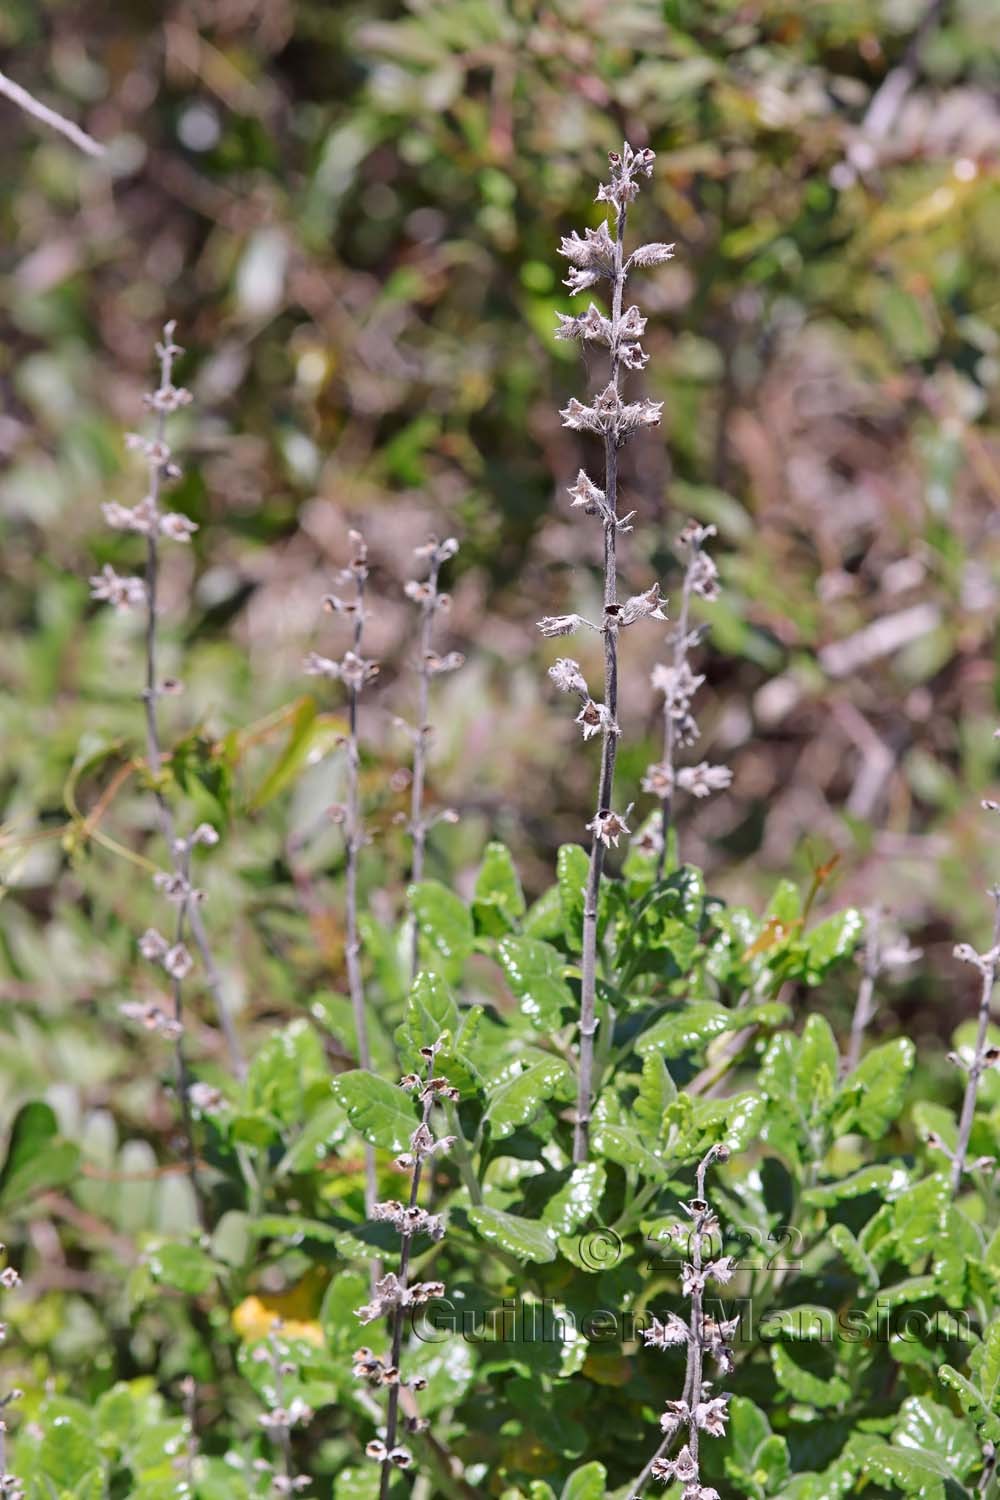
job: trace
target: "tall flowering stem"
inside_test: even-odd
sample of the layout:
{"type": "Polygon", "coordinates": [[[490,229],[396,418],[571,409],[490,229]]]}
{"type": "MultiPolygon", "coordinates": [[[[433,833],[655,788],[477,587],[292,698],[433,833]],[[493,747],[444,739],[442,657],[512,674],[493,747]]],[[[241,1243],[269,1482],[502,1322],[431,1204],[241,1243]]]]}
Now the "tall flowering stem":
{"type": "MultiPolygon", "coordinates": [[[[24,1393],[19,1389],[13,1388],[0,1397],[0,1500],[24,1500],[24,1487],[17,1475],[8,1469],[7,1439],[8,1435],[7,1412],[12,1403],[19,1401],[24,1393]]],[[[5,1290],[13,1290],[21,1284],[20,1275],[13,1266],[6,1266],[0,1273],[0,1286],[5,1290]]],[[[0,1345],[5,1341],[7,1329],[5,1324],[0,1323],[0,1345]]],[[[0,1255],[5,1254],[5,1246],[0,1245],[0,1255]]]]}
{"type": "MultiPolygon", "coordinates": [[[[366,609],[365,589],[369,573],[367,544],[359,531],[350,530],[351,559],[340,578],[350,591],[346,598],[332,593],[324,598],[323,605],[328,611],[345,615],[352,623],[352,646],[338,662],[312,652],[305,660],[306,673],[341,681],[347,691],[348,731],[344,744],[346,755],[346,802],[331,809],[334,819],[343,825],[345,842],[346,963],[359,1066],[367,1071],[372,1070],[361,956],[358,899],[358,880],[361,855],[367,841],[361,807],[359,721],[362,690],[378,675],[378,665],[362,656],[366,609]]],[[[370,1216],[378,1195],[374,1146],[365,1144],[365,1211],[370,1216]]]]}
{"type": "Polygon", "coordinates": [[[696,1169],[696,1196],[683,1206],[689,1222],[677,1226],[675,1237],[687,1243],[690,1259],[681,1266],[681,1289],[691,1303],[688,1321],[670,1313],[665,1321],[655,1318],[643,1335],[648,1346],[663,1350],[676,1346],[686,1347],[686,1369],[681,1399],[668,1402],[659,1422],[664,1437],[632,1488],[629,1500],[638,1500],[651,1478],[665,1484],[682,1483],[682,1500],[720,1500],[718,1490],[701,1482],[700,1447],[702,1434],[724,1437],[730,1397],[725,1393],[714,1395],[705,1375],[706,1360],[711,1357],[724,1375],[734,1367],[730,1342],[740,1320],[719,1320],[705,1312],[705,1292],[708,1281],[726,1285],[737,1270],[733,1257],[717,1255],[721,1238],[720,1224],[706,1196],[706,1172],[711,1163],[728,1161],[729,1149],[719,1144],[711,1149],[696,1169]],[[678,1452],[670,1456],[679,1436],[685,1438],[678,1452]]]}
{"type": "MultiPolygon", "coordinates": [[[[980,975],[980,996],[976,1037],[972,1057],[967,1063],[957,1054],[951,1054],[951,1059],[968,1070],[955,1148],[952,1154],[951,1187],[955,1196],[961,1189],[963,1176],[970,1169],[967,1161],[980,1080],[987,1070],[1000,1064],[1000,1050],[990,1043],[988,1033],[991,1016],[992,999],[1000,970],[1000,887],[995,887],[990,891],[995,908],[991,947],[986,953],[977,953],[970,945],[962,944],[956,947],[955,956],[977,968],[980,975]]],[[[972,1167],[988,1165],[984,1160],[972,1163],[972,1167]]]]}
{"type": "Polygon", "coordinates": [[[253,1352],[255,1360],[268,1365],[271,1377],[269,1409],[258,1418],[259,1424],[269,1437],[276,1452],[276,1462],[258,1461],[256,1468],[271,1475],[271,1488],[276,1495],[289,1496],[309,1487],[312,1482],[308,1475],[296,1474],[291,1435],[294,1429],[308,1426],[315,1413],[300,1396],[286,1402],[284,1395],[284,1379],[296,1372],[296,1364],[289,1359],[289,1350],[281,1335],[283,1325],[279,1319],[273,1325],[266,1341],[253,1352]]]}
{"type": "Polygon", "coordinates": [[[692,709],[692,699],[705,678],[692,672],[688,655],[700,640],[700,631],[691,629],[690,616],[692,596],[697,595],[710,600],[718,596],[718,573],[704,546],[717,529],[690,521],[677,539],[677,547],[686,561],[678,615],[670,635],[671,661],[654,667],[651,684],[663,695],[663,749],[661,761],[648,767],[642,782],[643,790],[659,798],[661,818],[654,842],[657,858],[657,880],[663,876],[669,838],[675,789],[679,786],[699,798],[729,785],[732,776],[727,768],[706,763],[677,770],[677,749],[694,743],[700,734],[692,709]]]}
{"type": "MultiPolygon", "coordinates": [[[[439,577],[442,566],[458,552],[459,544],[454,537],[440,542],[433,537],[416,550],[416,557],[427,564],[427,577],[408,581],[405,587],[406,596],[418,607],[420,614],[417,671],[418,684],[416,725],[405,725],[413,743],[413,757],[410,799],[409,831],[412,839],[411,882],[417,884],[423,880],[427,836],[436,819],[427,820],[424,807],[428,750],[434,732],[430,720],[430,685],[435,676],[462,667],[465,658],[458,651],[440,655],[434,648],[434,628],[438,617],[450,608],[450,595],[439,590],[439,577]]],[[[411,942],[411,980],[415,979],[419,966],[419,931],[414,921],[411,942]]],[[[448,809],[439,816],[450,820],[454,815],[448,809]]]]}
{"type": "MultiPolygon", "coordinates": [[[[423,1115],[410,1140],[410,1150],[396,1159],[396,1167],[411,1174],[410,1189],[406,1204],[393,1200],[377,1204],[372,1215],[375,1220],[392,1224],[402,1238],[398,1270],[383,1277],[376,1283],[371,1301],[356,1311],[363,1325],[389,1317],[390,1347],[387,1356],[376,1355],[372,1349],[363,1346],[354,1355],[354,1375],[371,1387],[388,1389],[385,1439],[373,1439],[366,1447],[367,1456],[381,1464],[380,1500],[387,1500],[393,1470],[410,1468],[414,1460],[410,1449],[399,1441],[401,1387],[418,1393],[427,1383],[420,1375],[404,1380],[400,1369],[404,1329],[408,1310],[444,1295],[445,1287],[439,1282],[410,1282],[409,1277],[413,1238],[421,1234],[436,1242],[444,1235],[444,1219],[418,1206],[424,1166],[437,1153],[447,1151],[455,1142],[455,1136],[435,1137],[429,1125],[434,1105],[457,1102],[459,1095],[445,1077],[433,1075],[434,1060],[441,1041],[420,1050],[426,1065],[424,1075],[408,1074],[401,1081],[401,1088],[417,1095],[423,1115]]],[[[408,1433],[423,1432],[428,1424],[416,1414],[404,1417],[408,1433]]]]}
{"type": "Polygon", "coordinates": [[[865,940],[861,955],[861,974],[849,1038],[842,1065],[842,1073],[846,1075],[853,1071],[860,1061],[866,1032],[877,1013],[876,985],[883,975],[904,970],[921,957],[921,950],[911,947],[904,936],[892,941],[887,935],[885,915],[880,908],[874,907],[865,913],[865,940]]]}
{"type": "Polygon", "coordinates": [[[143,957],[161,966],[170,980],[172,1013],[155,1002],[126,1004],[122,1013],[174,1042],[178,1097],[189,1173],[203,1222],[205,1213],[198,1186],[188,1072],[184,1054],[183,984],[195,964],[186,942],[189,933],[199,951],[232,1067],[239,1077],[244,1071],[241,1049],[222,991],[222,981],[210,949],[199,907],[204,894],[193,885],[191,865],[194,847],[218,843],[218,833],[207,822],[181,837],[164,789],[164,758],[159,713],[160,698],[179,690],[180,684],[160,676],[158,646],[160,546],[163,540],[187,544],[197,526],[183,514],[161,509],[163,485],[181,473],[166,440],[167,417],[191,401],[190,392],[172,382],[175,360],[183,352],[173,339],[175,324],[168,322],[156,347],[159,364],[159,385],[145,399],[155,418],[153,437],[130,433],[127,445],[143,455],[148,471],[147,493],[139,504],[130,508],[113,501],[102,506],[106,522],[115,530],[138,533],[146,538],[145,577],[119,576],[109,564],[90,580],[92,596],[123,612],[139,608],[145,612],[145,681],[143,693],[148,771],[170,867],[155,876],[154,884],[177,910],[170,938],[150,927],[138,943],[143,957]]]}
{"type": "Polygon", "coordinates": [[[598,908],[606,849],[628,833],[627,817],[612,810],[618,733],[618,642],[621,629],[643,617],[663,618],[658,584],[620,604],[618,598],[617,538],[628,528],[632,515],[618,516],[618,458],[620,449],[637,430],[659,424],[662,404],[646,400],[624,403],[621,392],[623,371],[642,369],[649,358],[639,343],[646,322],[635,305],[623,311],[623,293],[630,269],[657,265],[671,258],[673,246],[659,243],[640,246],[626,261],[624,243],[629,205],[638,194],[641,178],[651,176],[655,153],[647,149],[635,151],[626,143],[621,154],[610,152],[611,180],[598,189],[597,201],[610,204],[614,215],[613,234],[606,219],[597,230],[586,229],[583,239],[575,232],[561,241],[560,252],[571,264],[566,284],[574,294],[606,281],[610,283],[610,319],[592,303],[585,314],[575,317],[561,315],[556,337],[593,341],[609,349],[609,382],[589,406],[573,398],[561,413],[565,426],[601,437],[604,451],[603,488],[581,470],[570,492],[574,506],[599,518],[603,529],[603,616],[599,625],[575,615],[548,617],[538,624],[545,637],[561,636],[588,625],[602,634],[604,653],[603,702],[592,701],[577,663],[563,658],[550,672],[559,687],[579,693],[584,702],[578,719],[585,738],[600,733],[601,755],[596,812],[588,827],[592,836],[583,915],[581,1004],[578,1085],[573,1154],[576,1163],[587,1160],[594,1079],[598,908]]]}

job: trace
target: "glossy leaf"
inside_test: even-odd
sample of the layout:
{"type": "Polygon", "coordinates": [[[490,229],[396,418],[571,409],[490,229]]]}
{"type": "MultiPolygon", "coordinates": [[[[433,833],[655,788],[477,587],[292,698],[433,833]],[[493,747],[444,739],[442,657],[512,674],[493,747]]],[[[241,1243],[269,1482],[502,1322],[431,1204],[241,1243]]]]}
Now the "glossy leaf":
{"type": "Polygon", "coordinates": [[[363,1070],[357,1070],[338,1075],[332,1082],[331,1087],[335,1098],[345,1110],[352,1125],[367,1141],[386,1150],[399,1153],[407,1149],[418,1122],[410,1096],[397,1086],[363,1070]]]}
{"type": "Polygon", "coordinates": [[[519,1002],[522,1011],[537,1029],[547,1031],[558,1029],[563,1023],[563,1012],[575,1009],[574,997],[563,976],[565,961],[556,949],[547,943],[531,938],[505,937],[498,945],[498,957],[508,983],[519,1002]]]}
{"type": "Polygon", "coordinates": [[[543,1263],[554,1260],[556,1255],[554,1236],[546,1227],[535,1221],[486,1206],[469,1208],[469,1218],[479,1234],[486,1240],[521,1261],[543,1263]]]}

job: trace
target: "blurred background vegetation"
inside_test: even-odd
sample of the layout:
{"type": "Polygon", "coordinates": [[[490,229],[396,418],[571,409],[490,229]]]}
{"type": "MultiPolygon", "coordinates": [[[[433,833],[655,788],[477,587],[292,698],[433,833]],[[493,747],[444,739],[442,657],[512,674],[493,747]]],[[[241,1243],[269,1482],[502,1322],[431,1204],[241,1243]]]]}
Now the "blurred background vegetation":
{"type": "MultiPolygon", "coordinates": [[[[0,14],[0,67],[110,145],[107,162],[92,162],[0,100],[5,169],[0,187],[0,531],[6,563],[0,601],[3,1114],[41,1087],[77,1125],[96,1179],[116,1160],[120,1133],[170,1131],[171,1111],[117,1008],[150,981],[135,970],[134,941],[156,906],[138,858],[156,857],[149,800],[127,765],[140,746],[137,625],[91,604],[85,579],[107,561],[129,570],[139,543],[103,527],[100,502],[141,498],[142,472],[121,441],[140,422],[158,328],[175,317],[194,403],[172,429],[186,472],[171,501],[200,523],[194,545],[167,558],[164,634],[186,692],[167,706],[175,766],[196,807],[227,829],[205,872],[230,995],[244,1028],[296,1014],[317,989],[343,983],[338,838],[322,814],[337,792],[337,704],[300,673],[303,652],[344,644],[318,603],[344,559],[347,525],[363,526],[375,559],[372,649],[384,671],[365,724],[367,801],[375,838],[365,876],[375,917],[398,910],[406,859],[394,773],[407,758],[392,716],[412,711],[414,613],[400,590],[429,531],[460,536],[449,639],[470,661],[437,690],[432,799],[464,816],[433,834],[429,873],[468,884],[486,836],[511,843],[531,894],[548,883],[557,844],[583,837],[596,764],[549,687],[536,618],[598,599],[597,535],[564,494],[589,449],[561,426],[557,409],[600,373],[552,338],[556,310],[570,307],[556,250],[560,234],[601,220],[592,191],[621,138],[655,148],[658,168],[632,219],[642,238],[676,240],[676,259],[633,290],[649,317],[650,364],[631,389],[665,402],[663,428],[626,451],[626,507],[639,513],[622,553],[624,581],[677,588],[673,538],[689,515],[716,524],[723,597],[707,607],[701,755],[733,765],[732,792],[681,811],[681,845],[722,895],[762,906],[780,873],[808,884],[823,867],[823,903],[886,904],[926,952],[883,1027],[944,1036],[975,1001],[950,945],[984,936],[996,836],[979,800],[995,791],[1000,467],[1000,3],[962,0],[934,10],[911,86],[883,140],[865,143],[865,108],[922,23],[924,0],[566,0],[383,0],[7,1],[0,14]]],[[[630,632],[624,649],[622,790],[627,803],[658,743],[649,669],[664,648],[656,629],[630,632]]],[[[53,1252],[52,1286],[87,1275],[53,1252]]],[[[68,1321],[54,1337],[87,1341],[87,1329],[68,1321]]]]}

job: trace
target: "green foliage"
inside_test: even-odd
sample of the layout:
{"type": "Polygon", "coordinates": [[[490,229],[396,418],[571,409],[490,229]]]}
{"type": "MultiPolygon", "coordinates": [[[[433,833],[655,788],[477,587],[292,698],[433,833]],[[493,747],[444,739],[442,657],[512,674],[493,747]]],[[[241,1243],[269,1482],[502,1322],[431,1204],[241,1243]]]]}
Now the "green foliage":
{"type": "MultiPolygon", "coordinates": [[[[987,1445],[1000,1442],[1000,1226],[989,1165],[949,1185],[961,1090],[936,1044],[974,1005],[941,958],[996,861],[968,806],[994,792],[991,601],[996,592],[995,21],[990,5],[943,7],[878,170],[849,182],[843,166],[872,85],[908,51],[917,6],[529,6],[509,0],[186,7],[153,32],[147,7],[11,3],[0,22],[11,73],[113,141],[113,182],[4,104],[13,167],[0,190],[8,252],[1,534],[5,548],[0,970],[4,1001],[1,1199],[8,1259],[27,1287],[2,1293],[11,1457],[29,1500],[265,1500],[267,1331],[279,1317],[291,1352],[284,1396],[313,1404],[316,1424],[292,1443],[316,1495],[375,1500],[375,1396],[351,1377],[372,1266],[391,1267],[395,1240],[364,1212],[364,1148],[374,1148],[381,1197],[407,1196],[392,1159],[407,1149],[419,1112],[397,1083],[428,1047],[459,1097],[441,1115],[457,1146],[435,1157],[421,1194],[448,1222],[443,1241],[415,1240],[415,1265],[449,1288],[436,1338],[408,1338],[407,1370],[424,1373],[431,1434],[412,1436],[421,1493],[515,1500],[624,1500],[656,1443],[663,1402],[681,1395],[681,1358],[645,1349],[628,1319],[683,1310],[676,1231],[698,1159],[717,1141],[733,1152],[713,1191],[737,1273],[721,1301],[753,1316],[736,1341],[729,1433],[704,1454],[709,1483],[750,1500],[993,1493],[987,1445]],[[640,211],[644,232],[679,241],[650,326],[649,396],[663,400],[671,478],[622,460],[639,508],[628,544],[677,603],[674,521],[689,513],[718,526],[723,598],[693,608],[716,648],[707,739],[735,747],[727,808],[679,806],[660,879],[639,849],[611,856],[600,904],[597,1089],[589,1162],[571,1163],[585,851],[578,843],[594,767],[552,730],[521,631],[561,593],[575,609],[600,596],[587,547],[552,500],[582,457],[554,441],[550,417],[569,387],[552,245],[584,213],[614,125],[652,142],[662,166],[640,211]],[[177,315],[196,396],[183,444],[195,457],[170,500],[201,528],[163,585],[163,667],[184,677],[156,787],[223,838],[194,864],[248,1061],[245,1078],[226,1070],[201,969],[185,996],[184,1066],[204,1089],[194,1110],[198,1198],[178,1147],[178,1061],[169,1042],[120,1021],[120,1006],[155,992],[133,941],[155,917],[148,880],[161,857],[141,747],[139,645],[127,616],[93,616],[83,580],[107,561],[131,571],[138,538],[99,532],[99,503],[135,486],[119,430],[145,380],[148,332],[177,315]],[[342,835],[331,821],[344,719],[288,678],[304,650],[302,578],[332,565],[342,509],[370,524],[388,693],[407,715],[413,648],[386,565],[435,519],[466,539],[454,582],[456,632],[477,639],[481,662],[435,723],[431,795],[453,797],[464,822],[434,827],[423,880],[403,897],[397,736],[370,735],[360,769],[372,829],[359,890],[373,1075],[360,1071],[344,963],[342,835]],[[844,1063],[863,919],[836,894],[832,848],[855,900],[902,906],[934,954],[897,1015],[887,992],[856,1068],[844,1063]],[[551,1317],[540,1339],[484,1322],[510,1304],[551,1317]],[[184,1376],[195,1378],[196,1455],[188,1473],[184,1376]],[[421,971],[412,985],[406,906],[416,924],[421,971]]],[[[629,706],[618,762],[625,807],[658,753],[658,717],[629,706]]],[[[982,1081],[969,1156],[998,1154],[1000,1072],[982,1081]]],[[[583,640],[584,671],[599,674],[599,647],[583,640]]]]}

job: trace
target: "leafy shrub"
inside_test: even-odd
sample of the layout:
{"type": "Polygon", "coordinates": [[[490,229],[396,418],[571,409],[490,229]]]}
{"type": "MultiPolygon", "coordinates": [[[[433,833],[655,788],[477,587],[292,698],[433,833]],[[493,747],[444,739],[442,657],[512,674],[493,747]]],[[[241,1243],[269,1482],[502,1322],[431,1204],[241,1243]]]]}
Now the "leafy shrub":
{"type": "MultiPolygon", "coordinates": [[[[366,543],[352,533],[346,592],[326,602],[351,623],[351,648],[338,658],[312,652],[306,671],[341,685],[347,721],[331,725],[307,708],[267,793],[279,796],[330,732],[347,770],[332,820],[344,838],[346,995],[310,993],[288,1025],[255,1028],[246,1060],[211,937],[213,846],[232,833],[224,754],[189,735],[165,749],[164,704],[176,685],[160,673],[160,543],[188,541],[194,522],[161,506],[163,484],[179,476],[165,422],[188,398],[172,381],[178,350],[169,324],[160,347],[153,434],[132,441],[148,466],[148,492],[136,507],[104,507],[124,546],[145,538],[142,576],[106,564],[91,578],[94,597],[143,619],[145,749],[81,746],[76,775],[93,777],[117,757],[104,808],[128,779],[137,783],[135,849],[103,835],[108,851],[140,868],[170,921],[134,937],[168,994],[114,998],[155,1076],[141,1104],[173,1115],[174,1158],[105,1132],[106,1173],[94,1170],[95,1145],[46,1101],[27,1102],[12,1123],[0,1185],[15,1247],[3,1281],[24,1372],[3,1492],[35,1497],[196,1495],[212,1500],[331,1489],[335,1500],[401,1493],[542,1500],[637,1496],[655,1482],[673,1499],[821,1500],[864,1491],[932,1497],[993,1490],[1000,1425],[995,1042],[989,1019],[1000,951],[959,950],[981,977],[980,1015],[954,1039],[966,1086],[958,1113],[910,1088],[916,1050],[907,1036],[866,1044],[881,978],[914,954],[886,937],[883,917],[850,909],[817,916],[822,874],[806,895],[784,880],[763,912],[725,904],[681,855],[674,796],[726,790],[728,772],[691,758],[700,638],[687,610],[717,593],[708,526],[681,534],[682,608],[654,683],[663,694],[663,753],[642,782],[655,804],[613,872],[605,863],[630,833],[631,809],[614,811],[619,632],[663,615],[658,584],[619,601],[617,459],[626,437],[659,420],[657,402],[623,400],[618,378],[643,368],[641,313],[621,307],[625,273],[668,258],[663,244],[623,255],[627,212],[653,153],[624,147],[599,195],[617,222],[563,242],[573,291],[610,281],[611,318],[592,308],[561,331],[608,346],[613,376],[591,403],[570,400],[564,422],[603,441],[603,483],[581,471],[571,495],[603,530],[604,585],[600,623],[570,611],[541,621],[546,638],[593,627],[603,643],[604,693],[595,701],[579,662],[559,657],[549,671],[557,687],[579,695],[582,739],[600,738],[601,758],[590,844],[561,847],[553,884],[529,904],[509,849],[491,842],[466,892],[426,876],[427,838],[440,814],[424,805],[435,678],[462,664],[431,635],[447,601],[438,584],[456,544],[432,539],[406,592],[420,611],[417,706],[406,830],[413,844],[406,911],[390,911],[369,882],[363,720],[378,670],[364,653],[366,543]],[[61,1330],[59,1305],[13,1294],[48,1248],[33,1230],[41,1202],[80,1232],[94,1283],[61,1330]],[[855,1025],[840,1039],[822,1011],[825,992],[848,977],[861,957],[855,1025]],[[98,1312],[106,1342],[75,1381],[69,1374],[98,1312]]],[[[72,832],[89,842],[97,825],[82,818],[72,832]]]]}

